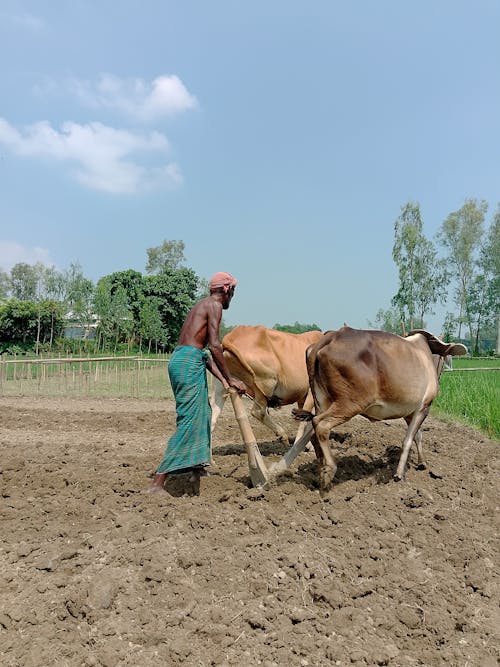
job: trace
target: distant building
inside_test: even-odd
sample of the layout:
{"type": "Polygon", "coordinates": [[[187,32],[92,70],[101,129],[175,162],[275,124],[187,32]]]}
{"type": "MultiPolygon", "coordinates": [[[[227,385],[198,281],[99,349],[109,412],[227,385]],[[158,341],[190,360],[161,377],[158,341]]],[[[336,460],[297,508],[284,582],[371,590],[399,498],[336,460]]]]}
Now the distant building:
{"type": "Polygon", "coordinates": [[[96,336],[96,333],[99,321],[97,315],[92,314],[90,323],[86,324],[82,324],[76,320],[74,314],[70,310],[64,317],[66,324],[64,328],[63,335],[64,338],[81,340],[94,340],[96,336]]]}

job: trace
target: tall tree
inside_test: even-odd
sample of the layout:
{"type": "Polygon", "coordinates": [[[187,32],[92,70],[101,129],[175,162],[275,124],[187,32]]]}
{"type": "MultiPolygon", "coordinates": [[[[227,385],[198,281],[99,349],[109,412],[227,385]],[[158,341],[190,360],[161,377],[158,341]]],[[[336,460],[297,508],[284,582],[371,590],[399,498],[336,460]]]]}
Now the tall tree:
{"type": "Polygon", "coordinates": [[[373,323],[368,319],[368,326],[373,329],[381,330],[398,334],[403,335],[408,327],[408,325],[405,321],[401,319],[401,315],[399,309],[395,308],[391,308],[386,310],[382,309],[379,309],[376,314],[375,320],[373,323]]]}
{"type": "Polygon", "coordinates": [[[134,326],[134,319],[132,310],[127,292],[124,286],[120,284],[113,285],[112,276],[105,276],[98,281],[95,293],[95,306],[99,321],[98,334],[104,343],[114,341],[115,352],[119,342],[125,341],[129,339],[133,332],[134,326]]]}
{"type": "Polygon", "coordinates": [[[456,283],[457,287],[455,300],[460,310],[459,336],[461,336],[461,324],[463,318],[467,324],[471,345],[473,340],[473,304],[474,294],[472,288],[477,271],[477,260],[483,235],[484,221],[488,205],[485,201],[478,201],[474,199],[467,199],[462,207],[457,211],[451,213],[442,224],[437,236],[438,240],[446,250],[452,276],[456,283]]]}
{"type": "Polygon", "coordinates": [[[7,299],[11,289],[11,284],[9,276],[6,272],[0,269],[0,303],[7,299]]]}
{"type": "Polygon", "coordinates": [[[65,289],[64,282],[65,284],[64,274],[57,270],[55,266],[46,266],[43,275],[44,287],[47,297],[55,301],[62,302],[64,301],[65,289]]]}
{"type": "Polygon", "coordinates": [[[17,263],[12,268],[10,272],[11,293],[13,298],[23,301],[34,301],[36,297],[38,278],[36,267],[25,263],[17,263]]]}
{"type": "Polygon", "coordinates": [[[498,354],[500,343],[499,337],[500,327],[500,204],[481,246],[477,263],[477,273],[474,277],[472,288],[471,310],[473,314],[475,325],[475,338],[474,351],[479,353],[481,332],[486,329],[495,330],[497,339],[495,348],[498,354]]]}
{"type": "Polygon", "coordinates": [[[168,270],[176,270],[182,267],[185,260],[184,252],[185,248],[184,242],[180,240],[164,240],[160,246],[149,248],[147,250],[148,260],[146,266],[146,272],[151,275],[160,274],[168,270]]]}
{"type": "Polygon", "coordinates": [[[198,279],[193,270],[186,268],[182,268],[177,270],[167,271],[157,276],[147,276],[144,280],[144,296],[157,298],[158,306],[162,321],[163,328],[167,336],[166,341],[168,347],[172,349],[178,337],[186,316],[193,304],[196,296],[196,291],[198,284],[198,279]]]}
{"type": "Polygon", "coordinates": [[[148,352],[150,352],[152,343],[155,343],[155,352],[158,348],[158,343],[163,343],[167,337],[165,330],[162,323],[159,302],[156,297],[149,297],[144,300],[141,308],[138,329],[142,348],[142,341],[145,340],[148,342],[148,352]]]}
{"type": "Polygon", "coordinates": [[[444,302],[446,297],[443,287],[448,280],[444,262],[438,259],[436,251],[432,243],[424,235],[419,203],[409,202],[401,208],[401,213],[394,224],[395,238],[393,249],[393,258],[398,268],[399,276],[399,288],[391,303],[399,310],[401,322],[407,322],[410,329],[416,326],[424,326],[424,315],[433,313],[432,306],[438,302],[444,302]]]}

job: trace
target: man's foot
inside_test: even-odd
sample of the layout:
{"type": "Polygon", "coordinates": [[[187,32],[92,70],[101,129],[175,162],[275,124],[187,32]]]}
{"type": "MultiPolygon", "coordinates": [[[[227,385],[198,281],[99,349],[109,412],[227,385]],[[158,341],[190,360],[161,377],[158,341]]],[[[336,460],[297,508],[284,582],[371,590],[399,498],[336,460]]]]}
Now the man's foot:
{"type": "Polygon", "coordinates": [[[167,473],[156,473],[152,483],[150,487],[145,491],[148,493],[152,493],[165,492],[164,485],[167,475],[167,473]]]}

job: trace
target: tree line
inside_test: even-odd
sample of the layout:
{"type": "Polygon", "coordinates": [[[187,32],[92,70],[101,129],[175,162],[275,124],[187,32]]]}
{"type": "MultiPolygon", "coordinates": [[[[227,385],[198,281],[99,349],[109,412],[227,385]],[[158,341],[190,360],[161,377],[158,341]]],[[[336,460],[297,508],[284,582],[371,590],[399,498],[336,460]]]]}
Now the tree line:
{"type": "Polygon", "coordinates": [[[487,202],[468,198],[461,208],[449,214],[440,227],[433,242],[424,235],[420,204],[410,201],[401,207],[401,212],[394,225],[393,259],[398,269],[399,285],[396,293],[391,300],[391,308],[378,311],[373,327],[400,333],[416,328],[425,328],[425,317],[434,313],[434,306],[448,302],[448,295],[452,296],[453,311],[446,314],[441,333],[446,340],[457,339],[467,340],[471,350],[476,354],[494,349],[499,353],[500,314],[500,204],[492,217],[490,224],[486,225],[487,202]]]}
{"type": "Polygon", "coordinates": [[[9,274],[0,271],[0,352],[14,352],[50,350],[64,352],[82,348],[82,342],[62,338],[65,328],[70,324],[81,329],[86,349],[95,352],[133,350],[170,351],[174,346],[187,313],[195,301],[208,293],[207,282],[191,269],[184,266],[184,243],[180,241],[164,241],[161,245],[147,250],[146,276],[135,270],[118,271],[100,278],[95,285],[84,275],[80,265],[74,262],[65,272],[39,263],[32,265],[20,263],[13,266],[9,274]]]}
{"type": "MultiPolygon", "coordinates": [[[[186,315],[194,303],[208,293],[208,282],[185,265],[184,241],[165,241],[159,246],[147,249],[145,275],[132,269],[109,274],[99,279],[95,285],[84,275],[80,264],[74,263],[64,271],[41,264],[17,263],[8,273],[0,269],[0,352],[53,350],[63,352],[83,343],[65,339],[62,334],[69,323],[76,324],[84,333],[85,346],[93,351],[170,351],[175,344],[186,315]],[[92,341],[88,340],[91,331],[95,334],[92,341]]],[[[487,202],[468,198],[460,209],[449,214],[442,224],[434,241],[425,237],[420,204],[407,201],[394,224],[393,258],[398,270],[398,287],[388,310],[380,309],[370,327],[400,333],[416,328],[425,328],[425,318],[433,313],[437,304],[446,304],[451,294],[454,310],[446,314],[441,333],[445,339],[466,339],[472,352],[481,353],[496,348],[498,354],[500,319],[500,205],[487,226],[487,202]]],[[[296,333],[319,328],[316,324],[295,324],[274,324],[275,329],[296,333]]],[[[230,330],[222,324],[221,333],[230,330]]]]}

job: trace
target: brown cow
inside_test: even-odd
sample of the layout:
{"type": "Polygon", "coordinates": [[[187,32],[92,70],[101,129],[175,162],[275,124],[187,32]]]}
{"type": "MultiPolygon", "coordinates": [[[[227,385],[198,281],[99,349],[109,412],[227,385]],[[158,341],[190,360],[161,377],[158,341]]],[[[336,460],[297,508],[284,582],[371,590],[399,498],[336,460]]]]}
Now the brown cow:
{"type": "Polygon", "coordinates": [[[413,441],[417,447],[419,467],[424,467],[421,427],[438,392],[440,375],[447,355],[464,355],[468,350],[461,344],[445,343],[426,331],[411,331],[406,338],[383,331],[357,330],[345,326],[339,330],[329,331],[316,343],[310,346],[306,353],[307,368],[315,406],[315,416],[294,410],[297,419],[312,419],[314,433],[311,438],[320,467],[320,489],[323,494],[330,489],[336,466],[329,443],[331,429],[360,414],[372,421],[404,418],[408,426],[403,442],[395,479],[402,480],[409,452],[413,441]]]}
{"type": "MultiPolygon", "coordinates": [[[[313,404],[305,360],[305,352],[308,346],[320,339],[323,334],[319,331],[311,331],[299,334],[283,332],[262,326],[239,325],[223,337],[222,342],[224,357],[230,373],[244,382],[254,400],[251,414],[272,430],[275,435],[284,443],[288,444],[287,434],[283,427],[272,420],[268,409],[296,403],[301,408],[312,409],[313,404]]],[[[224,404],[226,393],[221,383],[214,379],[214,392],[212,398],[212,432],[224,404]]],[[[301,435],[305,425],[301,425],[297,437],[301,435]]]]}

